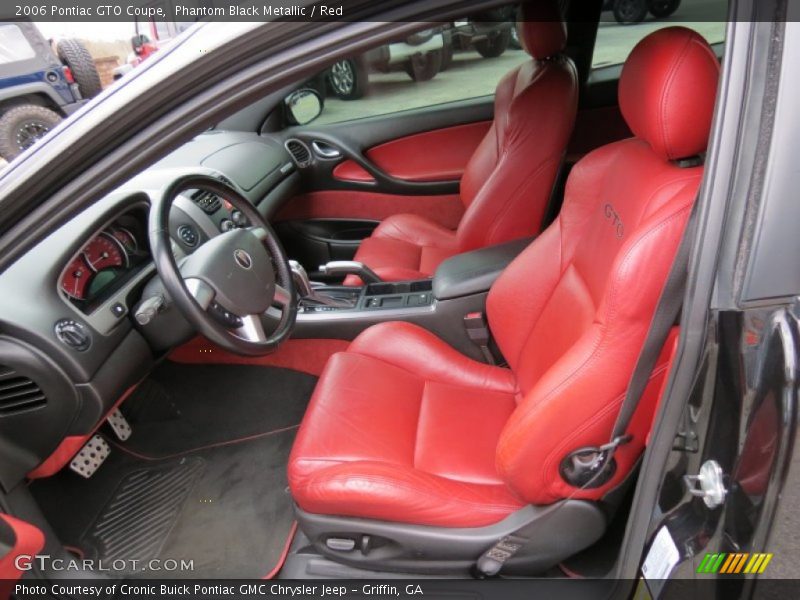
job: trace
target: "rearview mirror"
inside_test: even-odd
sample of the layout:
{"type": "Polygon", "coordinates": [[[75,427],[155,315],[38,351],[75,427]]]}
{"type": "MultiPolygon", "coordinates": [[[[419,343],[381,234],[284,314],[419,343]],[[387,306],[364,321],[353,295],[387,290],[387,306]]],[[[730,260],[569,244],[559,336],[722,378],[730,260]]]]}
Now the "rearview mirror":
{"type": "Polygon", "coordinates": [[[310,123],[321,114],[323,107],[323,103],[319,93],[312,89],[304,88],[291,93],[285,100],[287,115],[289,122],[294,125],[304,125],[310,123]]]}

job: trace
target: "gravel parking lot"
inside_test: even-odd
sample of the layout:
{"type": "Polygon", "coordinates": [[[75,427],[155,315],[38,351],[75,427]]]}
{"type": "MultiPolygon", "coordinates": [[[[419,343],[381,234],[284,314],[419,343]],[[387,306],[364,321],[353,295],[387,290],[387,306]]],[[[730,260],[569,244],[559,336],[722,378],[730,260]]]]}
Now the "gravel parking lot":
{"type": "MultiPolygon", "coordinates": [[[[323,113],[314,123],[321,124],[336,122],[388,113],[447,102],[493,94],[497,84],[503,75],[526,59],[524,51],[508,49],[500,58],[484,59],[474,50],[456,53],[452,66],[430,81],[417,83],[411,80],[405,72],[401,71],[386,74],[373,72],[369,76],[368,94],[359,100],[343,101],[329,95],[323,113]]],[[[683,5],[671,19],[649,20],[637,25],[622,26],[616,23],[610,13],[604,13],[598,34],[593,63],[596,67],[621,63],[639,40],[654,30],[676,24],[684,25],[697,30],[713,44],[724,40],[725,23],[711,19],[724,19],[726,2],[722,0],[694,0],[683,5]]]]}

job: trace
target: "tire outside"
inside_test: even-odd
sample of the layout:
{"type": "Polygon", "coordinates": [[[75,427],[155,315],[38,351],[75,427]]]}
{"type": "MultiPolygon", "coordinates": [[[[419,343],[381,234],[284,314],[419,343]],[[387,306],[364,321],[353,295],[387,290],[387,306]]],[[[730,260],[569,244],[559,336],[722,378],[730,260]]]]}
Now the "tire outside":
{"type": "Polygon", "coordinates": [[[647,0],[615,0],[613,8],[614,17],[617,22],[624,25],[640,23],[646,18],[648,11],[648,7],[647,0]]]}
{"type": "Polygon", "coordinates": [[[367,69],[361,61],[349,58],[337,62],[332,65],[328,73],[328,84],[333,94],[338,98],[346,101],[355,100],[363,97],[366,93],[368,82],[368,76],[367,69]]]}
{"type": "Polygon", "coordinates": [[[510,38],[509,47],[516,50],[522,50],[522,44],[520,39],[516,22],[514,22],[512,28],[510,32],[510,38]]]}
{"type": "Polygon", "coordinates": [[[405,67],[406,72],[413,81],[420,82],[428,81],[432,79],[438,74],[442,67],[443,54],[441,50],[437,50],[422,54],[418,54],[413,56],[406,62],[405,67]]]}
{"type": "Polygon", "coordinates": [[[22,105],[11,108],[0,117],[0,156],[6,160],[11,161],[41,138],[61,121],[62,117],[57,113],[47,108],[35,105],[22,105]]]}
{"type": "Polygon", "coordinates": [[[511,39],[511,32],[509,28],[500,32],[496,35],[490,38],[476,42],[475,47],[479,54],[485,58],[495,58],[501,56],[509,46],[511,39]]]}
{"type": "Polygon", "coordinates": [[[56,47],[59,58],[71,71],[83,98],[92,98],[101,92],[102,86],[94,61],[85,46],[79,41],[75,39],[62,39],[57,42],[56,47]]]}
{"type": "Polygon", "coordinates": [[[650,13],[657,18],[665,18],[671,16],[679,7],[681,3],[681,0],[648,0],[648,8],[650,13]]]}
{"type": "Polygon", "coordinates": [[[442,54],[441,71],[445,71],[452,65],[455,49],[454,50],[453,36],[451,31],[448,30],[443,32],[443,43],[442,54]]]}

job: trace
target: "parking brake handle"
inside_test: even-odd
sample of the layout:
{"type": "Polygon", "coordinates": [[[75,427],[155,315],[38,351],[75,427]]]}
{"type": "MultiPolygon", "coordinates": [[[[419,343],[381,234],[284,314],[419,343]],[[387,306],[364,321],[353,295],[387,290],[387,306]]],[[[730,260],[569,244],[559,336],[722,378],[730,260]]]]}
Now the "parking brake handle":
{"type": "Polygon", "coordinates": [[[320,266],[320,271],[327,275],[347,275],[351,274],[356,275],[366,284],[373,283],[379,283],[383,281],[373,270],[363,263],[356,261],[332,261],[320,266]]]}

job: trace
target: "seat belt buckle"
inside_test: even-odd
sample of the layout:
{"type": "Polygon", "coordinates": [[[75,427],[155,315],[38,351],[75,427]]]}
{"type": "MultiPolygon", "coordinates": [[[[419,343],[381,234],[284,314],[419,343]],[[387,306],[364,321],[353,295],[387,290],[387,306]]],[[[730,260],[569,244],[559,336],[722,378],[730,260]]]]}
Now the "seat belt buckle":
{"type": "Polygon", "coordinates": [[[484,313],[479,311],[476,311],[465,314],[464,318],[464,326],[470,340],[479,347],[484,357],[489,364],[496,364],[496,361],[489,347],[491,337],[487,322],[484,313]]]}
{"type": "Polygon", "coordinates": [[[561,462],[559,471],[563,479],[568,483],[576,487],[590,489],[602,486],[612,478],[616,471],[616,463],[613,459],[613,455],[618,447],[631,441],[632,437],[629,433],[615,437],[609,442],[600,446],[588,446],[571,451],[561,462]]]}

